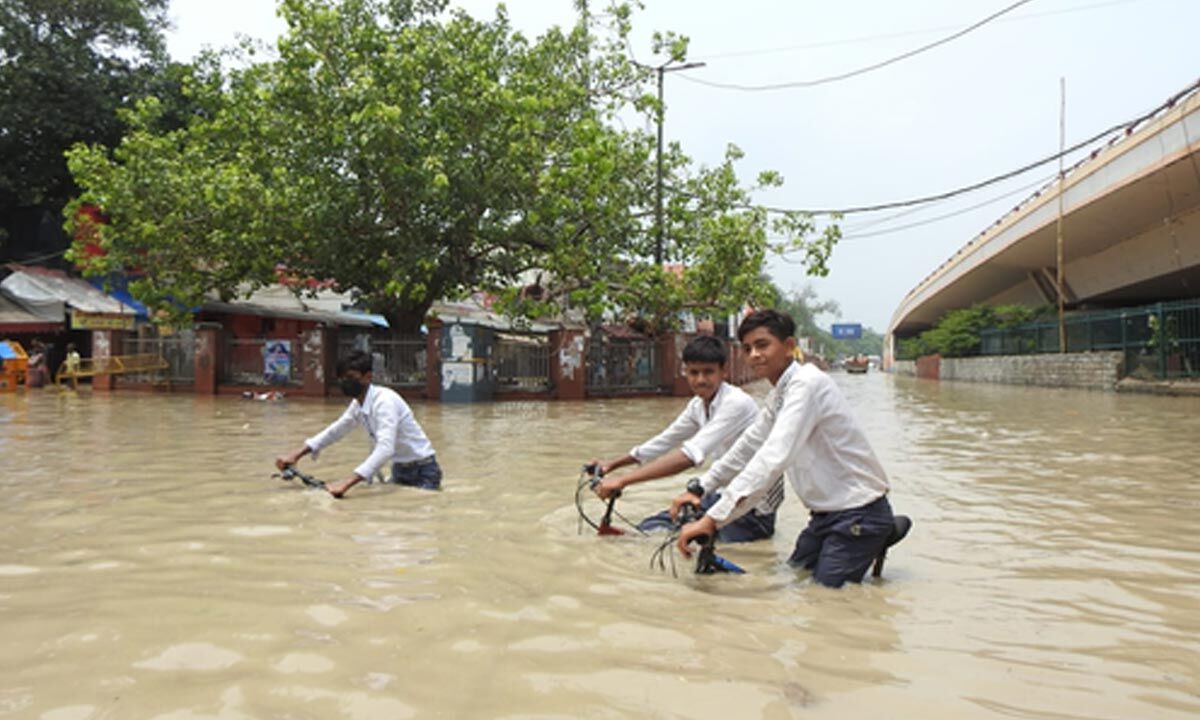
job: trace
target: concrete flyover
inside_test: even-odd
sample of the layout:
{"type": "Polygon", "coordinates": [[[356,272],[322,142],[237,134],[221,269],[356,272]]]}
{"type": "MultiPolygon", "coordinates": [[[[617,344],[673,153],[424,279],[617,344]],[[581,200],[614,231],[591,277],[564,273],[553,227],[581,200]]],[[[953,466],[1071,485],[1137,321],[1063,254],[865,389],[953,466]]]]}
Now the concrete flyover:
{"type": "Polygon", "coordinates": [[[928,329],[946,312],[980,303],[1040,305],[1057,303],[1056,244],[1060,191],[1063,200],[1064,298],[1068,309],[1106,308],[1200,296],[1200,82],[1070,169],[1061,184],[1057,181],[1025,201],[957,251],[908,293],[892,316],[885,348],[889,363],[895,356],[896,341],[928,329]]]}

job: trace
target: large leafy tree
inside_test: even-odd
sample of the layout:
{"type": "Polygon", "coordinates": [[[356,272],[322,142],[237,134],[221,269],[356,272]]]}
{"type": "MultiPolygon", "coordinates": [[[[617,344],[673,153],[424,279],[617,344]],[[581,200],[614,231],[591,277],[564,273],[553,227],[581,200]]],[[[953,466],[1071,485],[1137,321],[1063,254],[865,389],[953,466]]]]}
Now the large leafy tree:
{"type": "Polygon", "coordinates": [[[116,111],[158,78],[164,59],[162,31],[166,23],[167,0],[0,0],[0,229],[9,224],[17,208],[44,208],[56,213],[76,191],[64,158],[64,152],[76,142],[116,144],[124,132],[116,111]]]}
{"type": "MultiPolygon", "coordinates": [[[[159,306],[195,304],[209,290],[228,297],[274,279],[281,268],[297,278],[329,279],[344,289],[355,289],[401,333],[419,326],[433,300],[481,289],[497,291],[514,314],[539,315],[576,307],[594,318],[615,307],[667,324],[683,308],[727,308],[758,298],[770,287],[759,278],[765,252],[784,248],[809,252],[810,267],[821,272],[837,231],[814,237],[807,217],[771,217],[753,204],[734,173],[735,147],[716,168],[698,168],[674,145],[665,160],[672,194],[667,210],[667,258],[684,269],[676,272],[653,263],[653,140],[644,133],[621,131],[615,117],[622,111],[661,112],[645,93],[647,72],[624,57],[630,11],[618,5],[604,16],[611,36],[596,39],[583,25],[529,40],[512,29],[502,8],[487,22],[444,9],[438,0],[283,0],[279,8],[289,27],[273,59],[229,70],[215,57],[200,63],[182,85],[197,109],[183,129],[163,129],[161,101],[147,100],[127,117],[133,129],[115,149],[82,145],[71,153],[71,167],[83,191],[78,201],[102,207],[109,221],[95,230],[107,255],[92,262],[94,273],[135,266],[145,271],[133,292],[159,306]]],[[[781,179],[767,172],[759,184],[776,185],[781,179]]]]}

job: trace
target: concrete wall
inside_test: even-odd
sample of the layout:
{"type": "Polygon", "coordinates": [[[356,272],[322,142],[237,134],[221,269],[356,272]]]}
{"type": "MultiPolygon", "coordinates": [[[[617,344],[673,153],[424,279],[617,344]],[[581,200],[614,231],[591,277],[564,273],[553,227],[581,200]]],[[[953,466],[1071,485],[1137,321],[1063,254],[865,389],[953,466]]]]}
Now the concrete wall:
{"type": "MultiPolygon", "coordinates": [[[[998,356],[963,358],[941,358],[937,379],[1051,387],[1067,387],[1113,391],[1121,375],[1123,356],[1122,352],[1094,352],[1096,353],[1050,354],[1015,356],[998,356]]],[[[896,363],[896,374],[916,375],[918,362],[902,361],[896,363]]]]}
{"type": "Polygon", "coordinates": [[[917,373],[916,365],[915,361],[909,360],[898,360],[893,362],[892,369],[895,374],[903,376],[916,377],[917,373]]]}

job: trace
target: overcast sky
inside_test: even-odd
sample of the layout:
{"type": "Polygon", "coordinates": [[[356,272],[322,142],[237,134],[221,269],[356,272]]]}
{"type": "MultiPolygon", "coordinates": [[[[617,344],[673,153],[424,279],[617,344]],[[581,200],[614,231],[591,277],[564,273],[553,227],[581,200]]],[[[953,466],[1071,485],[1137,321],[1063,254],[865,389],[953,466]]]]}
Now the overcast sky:
{"type": "MultiPolygon", "coordinates": [[[[1032,0],[971,33],[919,55],[857,77],[814,87],[750,92],[715,88],[696,81],[755,86],[815,80],[872,65],[946,37],[1013,4],[1015,0],[864,0],[849,3],[808,0],[645,0],[646,7],[635,14],[634,54],[639,61],[652,63],[649,37],[654,30],[673,30],[691,38],[690,59],[708,63],[704,68],[666,76],[666,135],[701,163],[719,162],[727,143],[737,143],[747,154],[739,169],[747,182],[761,169],[779,170],[786,180],[784,187],[757,198],[768,205],[802,209],[847,208],[932,195],[976,182],[1058,152],[1061,77],[1066,79],[1067,145],[1152,109],[1200,77],[1200,48],[1195,33],[1200,24],[1200,0],[1032,0]]],[[[846,216],[841,223],[846,238],[835,250],[828,279],[808,279],[800,266],[777,260],[770,265],[772,275],[785,290],[812,282],[821,298],[839,302],[842,322],[859,322],[883,332],[902,297],[944,260],[1056,173],[1053,163],[1003,183],[914,211],[889,211],[846,216]],[[946,215],[954,217],[877,234],[946,215]]],[[[231,45],[237,33],[270,41],[283,30],[272,0],[172,0],[169,48],[176,59],[189,60],[201,47],[231,45]]],[[[506,4],[514,26],[533,37],[550,25],[574,22],[572,0],[512,0],[506,4]]],[[[495,2],[460,0],[456,4],[477,15],[491,16],[495,2]]]]}

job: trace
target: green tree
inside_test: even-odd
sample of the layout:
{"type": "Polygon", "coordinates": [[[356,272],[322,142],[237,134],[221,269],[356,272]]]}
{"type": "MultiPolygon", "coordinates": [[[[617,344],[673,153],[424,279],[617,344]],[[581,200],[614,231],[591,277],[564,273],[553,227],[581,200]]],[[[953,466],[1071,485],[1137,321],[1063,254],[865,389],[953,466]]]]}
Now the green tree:
{"type": "Polygon", "coordinates": [[[8,224],[16,208],[41,207],[57,212],[76,191],[62,154],[76,142],[115,144],[124,132],[116,111],[145,88],[164,62],[162,31],[166,24],[167,0],[0,0],[0,228],[8,224]]]}
{"type": "MultiPolygon", "coordinates": [[[[510,313],[535,316],[577,307],[593,319],[616,307],[666,325],[682,308],[733,308],[767,292],[758,275],[767,251],[806,252],[812,270],[823,273],[837,228],[816,235],[809,219],[795,214],[772,218],[751,204],[732,167],[741,155],[734,147],[716,168],[698,168],[674,145],[666,158],[670,181],[668,258],[685,268],[677,273],[652,263],[653,140],[644,133],[619,131],[615,116],[625,108],[656,112],[656,100],[644,92],[648,73],[625,58],[630,12],[616,5],[603,17],[612,37],[592,38],[584,27],[553,29],[532,42],[511,28],[502,6],[488,22],[443,9],[444,2],[282,0],[281,13],[289,25],[274,60],[227,69],[215,56],[200,64],[182,83],[189,101],[198,108],[184,128],[165,128],[163,102],[149,98],[127,116],[132,129],[115,149],[82,145],[70,153],[71,168],[83,191],[78,202],[100,205],[110,221],[96,231],[108,255],[95,263],[93,273],[138,266],[146,272],[131,288],[138,298],[160,307],[195,305],[210,290],[227,298],[273,280],[279,266],[301,278],[332,279],[340,289],[356,289],[370,308],[386,315],[398,332],[419,326],[433,300],[482,288],[497,291],[510,313]],[[535,293],[521,287],[529,277],[540,277],[535,293]],[[786,239],[768,241],[768,229],[786,239]]],[[[782,179],[764,172],[758,184],[776,187],[782,179]]]]}
{"type": "MultiPolygon", "coordinates": [[[[898,357],[902,359],[913,359],[922,355],[937,354],[947,357],[963,357],[977,355],[981,352],[981,331],[992,329],[1009,329],[1051,317],[1054,311],[1052,306],[1033,307],[1017,305],[990,306],[980,304],[967,308],[955,309],[944,314],[932,328],[915,337],[899,340],[898,357]]],[[[1024,351],[1031,351],[1035,348],[1030,346],[1024,351]]]]}
{"type": "Polygon", "coordinates": [[[818,324],[817,320],[818,316],[842,317],[839,304],[832,300],[821,300],[812,285],[806,285],[801,289],[785,293],[780,290],[778,299],[774,306],[790,315],[796,323],[798,336],[812,338],[814,350],[820,352],[831,358],[839,355],[868,354],[882,354],[883,336],[870,328],[864,327],[861,338],[854,340],[834,339],[830,330],[818,324]]]}

